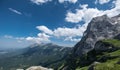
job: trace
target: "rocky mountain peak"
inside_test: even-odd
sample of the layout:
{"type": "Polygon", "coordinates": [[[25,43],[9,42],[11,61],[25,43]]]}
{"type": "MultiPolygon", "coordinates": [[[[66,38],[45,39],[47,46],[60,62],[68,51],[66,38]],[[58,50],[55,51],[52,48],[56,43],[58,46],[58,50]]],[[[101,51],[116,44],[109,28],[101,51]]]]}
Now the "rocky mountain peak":
{"type": "Polygon", "coordinates": [[[118,16],[110,18],[108,16],[104,15],[103,16],[97,17],[92,19],[92,20],[89,24],[86,31],[85,31],[81,40],[81,41],[76,44],[74,48],[73,53],[79,56],[80,56],[85,53],[86,53],[92,49],[93,49],[96,42],[103,39],[109,39],[113,38],[118,35],[120,34],[120,16],[118,16]]]}

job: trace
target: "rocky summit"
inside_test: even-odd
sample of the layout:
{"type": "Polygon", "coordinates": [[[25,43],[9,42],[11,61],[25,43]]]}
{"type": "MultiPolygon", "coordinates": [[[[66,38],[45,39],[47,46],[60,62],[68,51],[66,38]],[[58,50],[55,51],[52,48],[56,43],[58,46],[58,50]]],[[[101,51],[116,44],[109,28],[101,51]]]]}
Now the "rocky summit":
{"type": "Polygon", "coordinates": [[[116,16],[112,18],[110,18],[105,15],[103,16],[102,16],[94,18],[93,19],[89,24],[86,31],[85,31],[81,40],[81,41],[76,44],[74,48],[74,53],[78,55],[79,56],[80,56],[85,53],[86,53],[92,49],[93,49],[96,42],[100,40],[107,39],[111,39],[119,35],[120,33],[120,15],[116,16]]]}
{"type": "MultiPolygon", "coordinates": [[[[82,67],[92,64],[93,66],[94,62],[103,60],[105,58],[103,57],[97,58],[98,56],[98,54],[103,56],[107,56],[102,53],[106,52],[110,52],[108,53],[112,52],[111,53],[117,50],[119,51],[120,47],[119,49],[120,43],[119,45],[120,41],[119,42],[120,38],[120,15],[113,17],[111,17],[111,18],[106,15],[102,15],[104,16],[101,16],[93,18],[91,22],[89,23],[87,28],[83,35],[83,36],[80,42],[77,43],[74,47],[70,55],[68,56],[66,61],[63,66],[60,67],[60,69],[65,70],[74,70],[78,67],[82,67]],[[117,47],[117,48],[114,47],[118,46],[117,47]]],[[[77,70],[81,70],[83,69],[79,69],[77,70]]],[[[87,70],[89,69],[85,69],[83,70],[87,70]]],[[[112,58],[111,56],[110,58],[112,58]]],[[[106,57],[105,59],[107,59],[106,57]]],[[[93,68],[92,70],[94,70],[93,68]]],[[[103,68],[102,70],[104,70],[103,68]]]]}

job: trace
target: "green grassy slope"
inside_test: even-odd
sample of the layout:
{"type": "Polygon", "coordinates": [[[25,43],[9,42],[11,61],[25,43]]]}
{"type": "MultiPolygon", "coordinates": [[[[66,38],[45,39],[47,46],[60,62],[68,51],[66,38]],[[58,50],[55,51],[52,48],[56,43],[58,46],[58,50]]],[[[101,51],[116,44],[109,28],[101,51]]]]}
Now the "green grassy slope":
{"type": "MultiPolygon", "coordinates": [[[[92,55],[96,56],[92,58],[95,58],[95,60],[90,64],[82,67],[80,66],[77,67],[76,70],[86,70],[90,69],[90,67],[94,70],[120,70],[120,48],[119,50],[120,44],[120,40],[114,39],[106,39],[101,41],[104,43],[106,43],[114,46],[111,48],[119,48],[113,51],[108,51],[110,52],[106,51],[103,51],[102,53],[102,51],[97,54],[92,54],[92,55]],[[95,61],[99,63],[93,65],[93,62],[95,62],[95,61]]],[[[90,53],[92,52],[87,52],[90,53]]],[[[108,45],[107,47],[109,47],[108,45]]],[[[97,53],[97,51],[95,52],[97,53]]]]}

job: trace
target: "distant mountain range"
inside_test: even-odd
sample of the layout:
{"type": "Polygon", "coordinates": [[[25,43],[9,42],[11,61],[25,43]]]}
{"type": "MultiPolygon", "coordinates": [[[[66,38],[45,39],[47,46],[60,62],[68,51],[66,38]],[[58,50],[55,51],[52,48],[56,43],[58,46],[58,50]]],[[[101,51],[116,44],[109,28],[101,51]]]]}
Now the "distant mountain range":
{"type": "Polygon", "coordinates": [[[66,57],[71,49],[70,47],[66,47],[60,46],[50,43],[46,44],[34,44],[26,48],[17,50],[12,52],[2,54],[3,57],[1,57],[0,62],[0,70],[15,70],[20,68],[21,69],[25,69],[31,66],[41,66],[39,65],[46,67],[48,67],[56,69],[63,63],[66,57]]]}

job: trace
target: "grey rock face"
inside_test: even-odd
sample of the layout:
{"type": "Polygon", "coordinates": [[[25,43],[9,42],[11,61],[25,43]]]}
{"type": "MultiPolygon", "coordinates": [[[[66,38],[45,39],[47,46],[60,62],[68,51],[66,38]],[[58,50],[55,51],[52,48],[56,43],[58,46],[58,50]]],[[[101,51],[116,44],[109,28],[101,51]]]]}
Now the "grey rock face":
{"type": "Polygon", "coordinates": [[[120,15],[119,15],[115,17],[110,18],[105,15],[103,16],[94,18],[89,24],[87,29],[83,35],[83,36],[80,42],[78,42],[75,46],[73,50],[73,53],[79,56],[82,56],[80,55],[84,54],[93,49],[96,42],[103,39],[110,39],[114,38],[114,37],[119,35],[120,33],[120,15]]]}
{"type": "Polygon", "coordinates": [[[33,66],[25,70],[52,70],[54,69],[43,68],[45,67],[39,66],[33,66]]]}
{"type": "Polygon", "coordinates": [[[116,36],[115,39],[116,39],[120,40],[120,34],[116,36]]]}
{"type": "Polygon", "coordinates": [[[99,62],[95,62],[89,66],[88,70],[95,70],[94,67],[95,65],[100,64],[99,62]]]}

